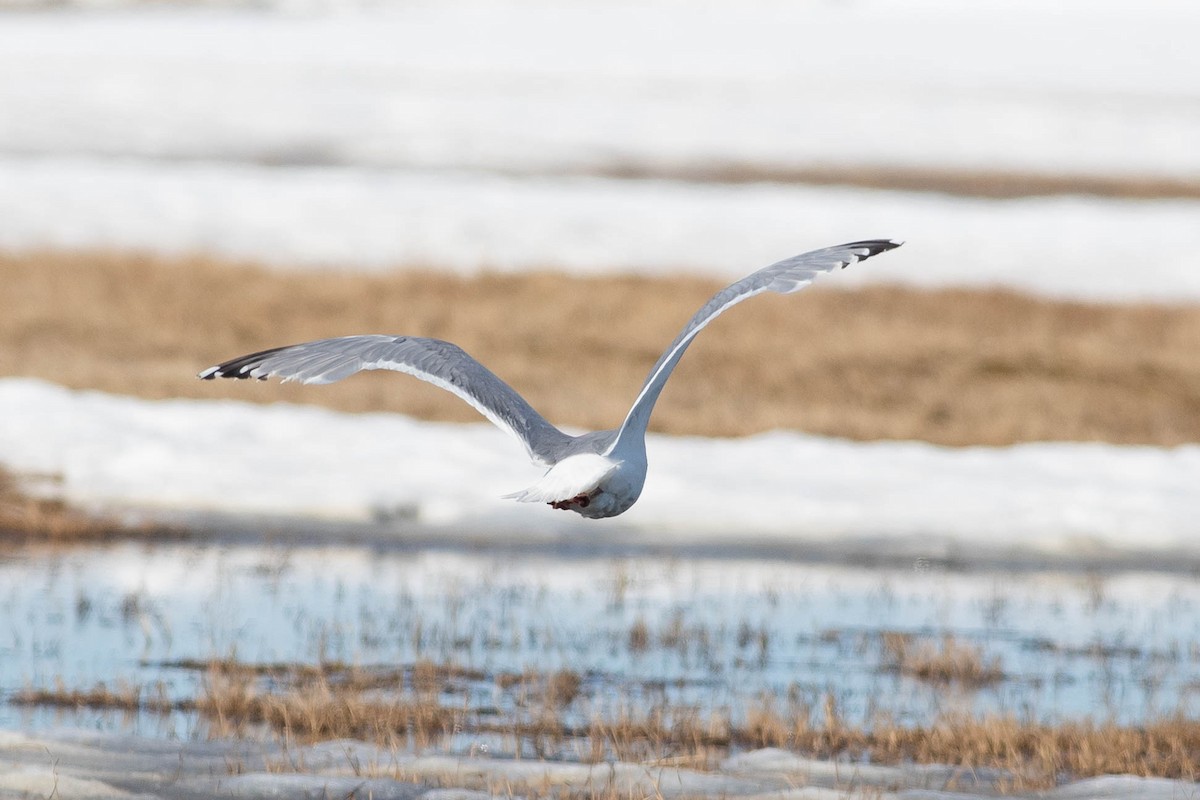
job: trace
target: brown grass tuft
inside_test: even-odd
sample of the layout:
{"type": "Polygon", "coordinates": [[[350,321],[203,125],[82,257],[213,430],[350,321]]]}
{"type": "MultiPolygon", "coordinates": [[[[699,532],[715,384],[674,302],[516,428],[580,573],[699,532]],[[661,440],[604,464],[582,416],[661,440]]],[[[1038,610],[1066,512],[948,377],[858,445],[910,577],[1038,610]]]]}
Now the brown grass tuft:
{"type": "Polygon", "coordinates": [[[545,675],[537,674],[535,683],[541,688],[541,702],[546,708],[555,709],[563,709],[575,701],[579,695],[582,684],[582,677],[575,670],[563,669],[545,675]]]}
{"type": "MultiPolygon", "coordinates": [[[[520,713],[501,719],[466,708],[451,708],[415,689],[382,694],[368,682],[340,679],[354,667],[254,666],[227,660],[210,664],[199,698],[171,704],[161,690],[122,685],[114,688],[25,690],[8,699],[16,704],[152,710],[195,710],[213,723],[214,734],[237,733],[263,724],[289,742],[353,738],[420,750],[435,746],[449,733],[499,733],[532,743],[538,753],[571,739],[595,762],[616,758],[628,761],[712,766],[731,751],[775,746],[816,758],[844,758],[882,763],[944,764],[963,768],[964,775],[980,770],[997,770],[1009,776],[1005,787],[1016,791],[1045,788],[1064,780],[1107,774],[1127,774],[1196,780],[1200,775],[1200,721],[1175,716],[1132,727],[1087,720],[1054,725],[1022,721],[1010,716],[946,714],[927,725],[905,726],[883,718],[863,727],[842,719],[833,696],[827,695],[818,714],[805,705],[768,694],[738,716],[724,710],[705,712],[686,707],[596,709],[582,726],[570,724],[551,691],[532,716],[520,713]]],[[[574,678],[525,673],[514,681],[495,679],[512,689],[544,681],[574,683],[574,678]]],[[[428,676],[475,675],[448,665],[421,668],[428,676]]]]}
{"type": "Polygon", "coordinates": [[[885,667],[924,681],[937,684],[956,683],[973,688],[998,683],[1005,678],[999,656],[985,659],[980,648],[972,644],[959,642],[954,636],[948,634],[941,637],[936,644],[928,639],[917,640],[911,635],[893,632],[885,632],[881,642],[885,667]]]}
{"type": "Polygon", "coordinates": [[[228,673],[210,673],[205,692],[194,704],[194,708],[217,725],[217,731],[226,733],[244,730],[246,725],[264,723],[291,740],[308,741],[347,738],[410,744],[419,748],[427,747],[439,737],[454,729],[461,714],[441,706],[435,699],[423,698],[382,701],[370,698],[357,691],[340,690],[322,678],[306,680],[282,692],[263,692],[248,676],[228,673]]]}
{"type": "Polygon", "coordinates": [[[149,538],[178,538],[186,535],[183,530],[167,525],[121,520],[107,515],[91,514],[72,507],[58,499],[38,497],[26,491],[18,477],[0,467],[0,542],[40,542],[57,543],[102,541],[133,536],[149,538]]]}
{"type": "MultiPolygon", "coordinates": [[[[685,321],[721,284],[697,278],[573,277],[551,274],[457,276],[408,271],[379,275],[274,271],[198,258],[174,259],[111,253],[0,255],[0,276],[8,312],[0,317],[0,374],[34,376],[70,386],[159,398],[192,397],[315,403],[350,411],[387,410],[438,420],[476,421],[474,411],[439,390],[402,376],[370,374],[330,386],[308,387],[196,381],[194,373],[222,359],[281,344],[358,332],[405,333],[451,339],[485,362],[557,424],[606,429],[619,423],[649,367],[685,321]]],[[[1200,441],[1200,309],[1194,306],[1098,305],[1037,299],[1001,291],[922,291],[889,287],[833,292],[818,287],[795,297],[763,297],[732,310],[695,342],[655,411],[653,429],[676,434],[743,435],[781,427],[859,439],[918,439],[950,445],[999,444],[1035,440],[1089,440],[1166,445],[1200,441]]]]}
{"type": "Polygon", "coordinates": [[[651,637],[648,625],[643,618],[639,617],[631,624],[628,634],[628,647],[631,652],[636,653],[644,653],[649,649],[651,642],[651,637]]]}
{"type": "Polygon", "coordinates": [[[127,711],[150,710],[164,713],[175,709],[179,706],[167,699],[164,686],[158,685],[148,687],[120,682],[111,687],[102,682],[89,689],[67,689],[59,679],[52,689],[28,687],[17,691],[6,698],[6,702],[21,706],[44,706],[74,708],[111,709],[127,711]]]}

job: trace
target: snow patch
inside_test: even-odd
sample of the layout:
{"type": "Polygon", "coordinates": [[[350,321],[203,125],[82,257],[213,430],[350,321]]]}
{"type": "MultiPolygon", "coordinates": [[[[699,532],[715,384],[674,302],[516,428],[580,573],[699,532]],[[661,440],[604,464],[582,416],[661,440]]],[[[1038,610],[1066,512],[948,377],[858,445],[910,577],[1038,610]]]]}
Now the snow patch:
{"type": "MultiPolygon", "coordinates": [[[[651,530],[667,540],[827,542],[847,540],[918,543],[924,552],[1033,550],[1050,553],[1197,551],[1195,486],[1200,485],[1200,446],[1161,448],[1082,443],[1035,443],[997,448],[949,448],[916,442],[852,442],[777,431],[740,439],[649,437],[650,472],[640,502],[616,522],[614,530],[651,530]]],[[[66,498],[87,505],[319,517],[328,520],[379,521],[379,509],[407,509],[402,517],[420,524],[497,533],[581,530],[596,535],[607,524],[563,519],[563,513],[500,499],[524,473],[529,483],[540,473],[504,433],[489,425],[427,423],[392,414],[349,415],[313,407],[188,400],[154,401],[66,389],[36,380],[0,379],[0,452],[7,467],[20,472],[61,474],[66,498]]]]}

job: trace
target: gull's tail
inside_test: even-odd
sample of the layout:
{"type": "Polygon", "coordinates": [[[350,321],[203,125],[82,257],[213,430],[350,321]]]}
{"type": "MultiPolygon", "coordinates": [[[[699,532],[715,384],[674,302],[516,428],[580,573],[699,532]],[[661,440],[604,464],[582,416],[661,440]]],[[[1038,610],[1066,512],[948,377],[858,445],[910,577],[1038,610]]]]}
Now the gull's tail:
{"type": "Polygon", "coordinates": [[[541,479],[531,486],[520,491],[505,495],[503,499],[513,499],[519,502],[530,502],[549,503],[566,500],[591,493],[617,469],[618,463],[606,457],[592,453],[585,453],[566,458],[549,469],[541,479]]]}

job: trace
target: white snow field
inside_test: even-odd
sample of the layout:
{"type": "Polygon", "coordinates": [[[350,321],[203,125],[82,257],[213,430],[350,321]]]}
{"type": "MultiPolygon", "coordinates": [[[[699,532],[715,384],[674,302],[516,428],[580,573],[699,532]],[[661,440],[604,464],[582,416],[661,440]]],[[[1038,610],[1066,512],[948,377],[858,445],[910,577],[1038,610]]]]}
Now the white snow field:
{"type": "Polygon", "coordinates": [[[1001,448],[944,448],[917,442],[856,443],[783,432],[729,440],[652,436],[648,449],[651,466],[642,497],[633,509],[609,525],[581,520],[539,505],[519,504],[499,497],[529,484],[540,475],[514,441],[493,426],[428,423],[390,414],[345,414],[312,407],[184,400],[154,401],[66,389],[35,380],[0,379],[0,452],[6,465],[19,472],[60,476],[65,497],[83,505],[166,511],[207,511],[431,526],[450,537],[490,531],[507,539],[553,535],[620,538],[622,534],[664,542],[713,541],[847,547],[976,561],[1019,553],[1066,556],[1200,554],[1196,517],[1196,486],[1200,484],[1200,446],[1159,448],[1080,443],[1040,443],[1001,448]]]}
{"type": "Polygon", "coordinates": [[[822,287],[845,288],[881,281],[919,286],[1005,286],[1052,296],[1098,300],[1197,301],[1200,297],[1200,200],[1121,200],[1072,196],[991,200],[872,190],[759,184],[734,186],[576,177],[519,178],[475,172],[438,172],[326,166],[279,169],[250,164],[207,164],[84,157],[27,159],[0,158],[0,247],[19,250],[39,247],[129,249],[172,254],[205,253],[292,268],[394,269],[401,265],[458,271],[556,269],[574,272],[701,273],[732,281],[759,267],[808,249],[871,237],[907,239],[904,247],[882,260],[840,273],[822,287]]]}
{"type": "Polygon", "coordinates": [[[589,173],[748,166],[763,173],[808,167],[942,169],[1200,182],[1200,52],[1189,44],[1200,31],[1198,6],[1183,2],[820,2],[680,3],[534,2],[358,3],[324,2],[177,7],[101,2],[102,9],[6,12],[0,36],[0,247],[132,248],[171,253],[199,251],[279,265],[377,269],[411,265],[459,270],[553,268],[577,271],[701,271],[727,278],[801,250],[864,237],[900,237],[910,244],[884,267],[860,271],[838,285],[881,279],[927,286],[1001,284],[1037,292],[1094,299],[1195,300],[1200,292],[1200,200],[1062,196],[1000,200],[777,183],[743,185],[667,180],[588,178],[589,173]]]}
{"type": "Polygon", "coordinates": [[[597,166],[726,163],[778,166],[825,164],[957,167],[1076,174],[1200,178],[1198,83],[1200,56],[1189,42],[1200,26],[1200,12],[1186,0],[1083,2],[912,0],[714,2],[699,6],[668,0],[647,3],[574,0],[568,3],[467,0],[433,3],[333,0],[302,9],[268,3],[157,8],[115,1],[108,11],[7,14],[0,30],[0,152],[47,154],[77,153],[164,159],[245,160],[550,171],[597,166]]]}

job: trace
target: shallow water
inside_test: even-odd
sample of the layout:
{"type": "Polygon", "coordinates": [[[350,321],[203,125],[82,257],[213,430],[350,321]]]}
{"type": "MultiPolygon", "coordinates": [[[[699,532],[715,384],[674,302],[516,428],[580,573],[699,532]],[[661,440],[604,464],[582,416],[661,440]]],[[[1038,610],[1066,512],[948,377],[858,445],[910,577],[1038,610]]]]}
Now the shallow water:
{"type": "MultiPolygon", "coordinates": [[[[203,675],[169,662],[230,656],[249,663],[340,661],[364,665],[402,665],[425,659],[479,669],[486,677],[467,679],[453,702],[481,707],[505,704],[495,674],[570,668],[584,674],[578,711],[660,703],[744,713],[764,692],[819,707],[832,694],[846,720],[865,723],[880,713],[915,724],[945,710],[1000,711],[1045,721],[1084,717],[1132,722],[1178,711],[1196,713],[1200,656],[1200,583],[1185,575],[1141,572],[1084,575],[1061,572],[948,572],[922,561],[886,569],[749,558],[676,558],[666,555],[524,553],[476,548],[415,550],[383,546],[289,547],[258,544],[155,543],[60,549],[28,548],[0,555],[0,693],[29,687],[89,688],[99,682],[153,685],[170,698],[194,697],[203,675]],[[983,689],[931,685],[888,669],[882,638],[891,631],[939,640],[944,633],[978,646],[1003,669],[1006,679],[983,689]]],[[[188,737],[204,733],[194,716],[20,708],[0,702],[0,728],[44,729],[65,724],[157,736],[188,737]]]]}

